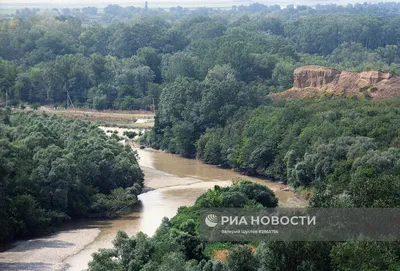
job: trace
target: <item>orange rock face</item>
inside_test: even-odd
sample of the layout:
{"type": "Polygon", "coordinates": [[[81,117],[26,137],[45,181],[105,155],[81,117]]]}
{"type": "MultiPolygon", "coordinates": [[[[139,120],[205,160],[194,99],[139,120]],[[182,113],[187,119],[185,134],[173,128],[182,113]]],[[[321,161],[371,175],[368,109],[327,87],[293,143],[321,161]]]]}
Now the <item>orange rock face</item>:
{"type": "Polygon", "coordinates": [[[306,66],[295,69],[294,76],[293,88],[277,94],[272,94],[271,97],[275,99],[293,99],[314,97],[318,97],[324,95],[333,96],[356,97],[385,98],[400,96],[400,77],[394,75],[388,72],[378,71],[368,71],[359,73],[355,73],[347,71],[342,71],[326,67],[318,66],[306,66]]]}
{"type": "Polygon", "coordinates": [[[306,66],[298,68],[294,71],[294,83],[293,88],[305,88],[309,87],[320,88],[324,87],[326,85],[338,80],[338,78],[340,75],[341,71],[325,67],[315,66],[306,66]]]}

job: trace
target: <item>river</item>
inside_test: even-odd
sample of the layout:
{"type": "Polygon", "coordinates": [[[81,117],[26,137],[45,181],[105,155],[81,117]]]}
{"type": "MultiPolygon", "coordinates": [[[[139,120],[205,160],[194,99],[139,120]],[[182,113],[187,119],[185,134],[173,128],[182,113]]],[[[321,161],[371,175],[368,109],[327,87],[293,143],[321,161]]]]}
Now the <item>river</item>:
{"type": "Polygon", "coordinates": [[[292,207],[302,205],[301,201],[295,197],[294,192],[284,191],[285,185],[257,178],[243,176],[231,170],[219,168],[215,166],[204,164],[197,160],[187,159],[160,151],[150,149],[138,150],[139,158],[139,163],[145,174],[145,182],[146,192],[139,196],[140,202],[129,215],[125,215],[115,219],[99,220],[84,220],[71,222],[57,233],[51,236],[29,240],[16,242],[11,249],[0,254],[0,270],[65,270],[72,271],[85,269],[91,258],[91,254],[101,248],[112,248],[112,242],[118,230],[126,231],[130,236],[142,231],[151,236],[160,224],[162,218],[166,216],[170,218],[175,215],[178,208],[185,205],[192,205],[197,197],[215,185],[228,186],[234,178],[245,178],[266,185],[272,189],[279,199],[280,206],[292,207]]]}

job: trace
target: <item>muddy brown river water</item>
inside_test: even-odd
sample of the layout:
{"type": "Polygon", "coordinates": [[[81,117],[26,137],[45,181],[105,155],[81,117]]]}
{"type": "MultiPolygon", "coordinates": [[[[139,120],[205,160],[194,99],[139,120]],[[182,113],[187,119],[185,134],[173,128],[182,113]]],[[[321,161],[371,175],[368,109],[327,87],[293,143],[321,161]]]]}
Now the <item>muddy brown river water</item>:
{"type": "Polygon", "coordinates": [[[139,195],[140,203],[134,208],[133,212],[115,219],[101,220],[89,220],[75,221],[66,226],[57,234],[47,237],[18,242],[14,244],[13,248],[0,254],[0,270],[67,270],[72,271],[86,269],[92,253],[101,248],[112,248],[112,241],[119,230],[126,231],[129,235],[133,235],[140,231],[152,236],[159,225],[163,217],[171,217],[175,215],[178,208],[185,205],[192,205],[197,197],[215,185],[225,186],[230,185],[232,180],[236,178],[243,178],[267,185],[276,193],[281,206],[295,206],[302,205],[301,201],[295,197],[295,193],[288,191],[283,191],[284,185],[279,183],[241,175],[231,170],[223,169],[194,160],[182,158],[178,156],[159,151],[148,149],[141,150],[137,149],[140,158],[139,163],[145,174],[145,185],[149,192],[139,195]]]}

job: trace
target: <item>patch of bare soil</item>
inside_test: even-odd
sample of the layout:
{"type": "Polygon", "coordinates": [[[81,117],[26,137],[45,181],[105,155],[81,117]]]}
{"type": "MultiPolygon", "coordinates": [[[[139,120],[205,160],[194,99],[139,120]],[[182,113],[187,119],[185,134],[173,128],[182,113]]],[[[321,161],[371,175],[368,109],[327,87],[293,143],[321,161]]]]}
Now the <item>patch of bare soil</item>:
{"type": "MultiPolygon", "coordinates": [[[[213,259],[218,260],[222,262],[224,262],[226,261],[230,251],[227,249],[223,249],[225,250],[215,250],[213,255],[213,259]]],[[[253,253],[254,255],[256,251],[256,247],[252,245],[244,245],[250,247],[253,253]]]]}
{"type": "Polygon", "coordinates": [[[99,121],[103,122],[106,126],[115,126],[127,128],[141,128],[146,129],[154,127],[154,113],[149,111],[114,111],[112,110],[100,111],[88,109],[57,109],[46,106],[47,107],[43,106],[38,109],[38,112],[49,114],[53,114],[69,118],[85,120],[94,121],[99,121]]]}
{"type": "Polygon", "coordinates": [[[286,100],[306,98],[312,98],[324,96],[329,97],[335,96],[353,98],[351,97],[364,98],[370,98],[379,99],[400,96],[400,77],[387,72],[379,71],[367,71],[359,73],[338,70],[320,66],[306,66],[295,69],[294,76],[293,88],[287,90],[280,93],[274,93],[269,96],[275,100],[286,100]]]}

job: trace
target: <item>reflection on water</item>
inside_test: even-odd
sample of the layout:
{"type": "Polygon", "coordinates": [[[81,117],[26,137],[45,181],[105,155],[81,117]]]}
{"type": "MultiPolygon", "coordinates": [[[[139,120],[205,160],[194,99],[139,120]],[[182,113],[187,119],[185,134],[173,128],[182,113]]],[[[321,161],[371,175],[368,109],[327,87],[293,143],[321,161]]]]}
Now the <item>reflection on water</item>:
{"type": "Polygon", "coordinates": [[[129,235],[133,235],[140,231],[150,235],[154,234],[163,217],[173,217],[180,206],[192,205],[197,197],[215,185],[226,186],[230,184],[232,179],[239,178],[245,178],[260,183],[268,185],[274,191],[281,202],[285,202],[289,198],[293,197],[293,192],[285,192],[281,190],[283,185],[256,178],[252,178],[241,175],[231,170],[223,169],[210,165],[203,164],[197,160],[185,159],[175,155],[149,149],[142,150],[137,149],[140,158],[139,163],[145,174],[145,186],[153,190],[139,196],[141,203],[137,206],[131,214],[122,216],[116,219],[100,220],[95,220],[89,221],[85,220],[71,223],[70,227],[79,228],[100,228],[101,232],[94,242],[79,253],[71,257],[67,258],[65,262],[71,266],[68,270],[81,270],[87,268],[87,264],[91,258],[91,254],[101,248],[108,248],[112,247],[112,241],[119,230],[125,231],[129,235]]]}
{"type": "Polygon", "coordinates": [[[219,168],[215,166],[204,164],[198,160],[192,159],[186,159],[179,156],[164,152],[150,149],[141,150],[137,149],[140,158],[140,162],[141,166],[145,166],[162,171],[173,174],[180,177],[191,177],[198,178],[205,181],[216,180],[231,180],[236,177],[241,176],[233,171],[219,168]]]}
{"type": "Polygon", "coordinates": [[[190,159],[186,159],[176,155],[150,149],[143,150],[137,149],[140,158],[139,162],[142,167],[147,167],[168,173],[183,178],[189,177],[195,179],[199,179],[206,182],[213,181],[213,182],[226,181],[231,181],[238,178],[246,179],[266,185],[273,190],[281,202],[285,202],[288,198],[293,197],[293,193],[282,190],[283,185],[277,182],[270,182],[272,181],[242,175],[230,169],[224,169],[211,165],[204,164],[198,160],[190,159]]]}

